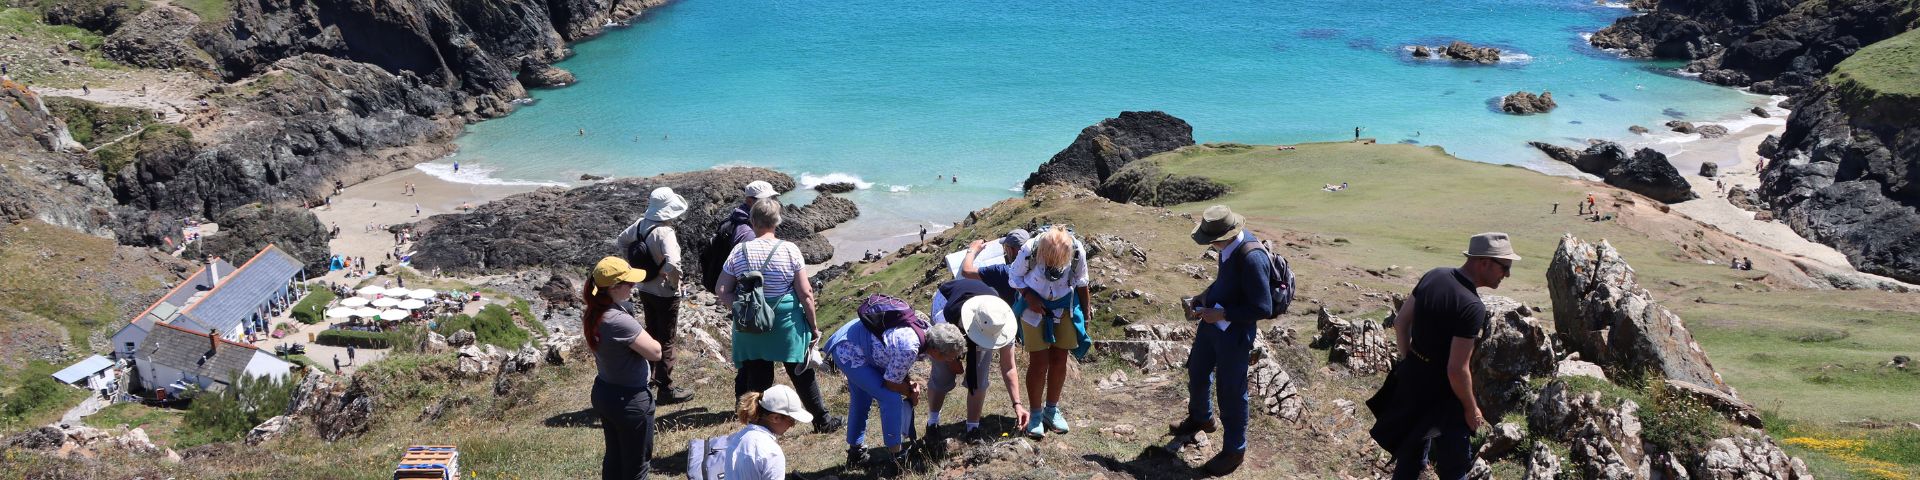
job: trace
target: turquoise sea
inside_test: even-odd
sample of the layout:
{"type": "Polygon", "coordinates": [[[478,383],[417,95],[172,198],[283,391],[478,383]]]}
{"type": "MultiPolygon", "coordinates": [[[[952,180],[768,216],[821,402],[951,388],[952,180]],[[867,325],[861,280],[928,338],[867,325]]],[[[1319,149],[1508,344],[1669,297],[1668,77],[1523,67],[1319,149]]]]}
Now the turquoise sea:
{"type": "MultiPolygon", "coordinates": [[[[582,79],[577,85],[532,93],[537,102],[505,118],[472,125],[459,142],[460,182],[573,181],[581,174],[644,175],[728,165],[765,165],[810,180],[854,177],[869,187],[853,195],[866,214],[863,224],[892,233],[916,232],[915,222],[948,223],[971,210],[1014,195],[1021,180],[1086,126],[1124,110],[1164,110],[1193,124],[1197,140],[1269,144],[1350,139],[1356,126],[1379,141],[1439,145],[1464,159],[1556,170],[1524,142],[1628,137],[1628,124],[1656,126],[1670,119],[1727,120],[1768,99],[1670,74],[1677,65],[1625,60],[1588,46],[1581,38],[1631,11],[1586,0],[1325,1],[983,0],[677,0],[633,23],[575,47],[577,56],[559,64],[582,79]],[[1486,67],[1410,58],[1408,44],[1442,45],[1453,38],[1504,49],[1504,62],[1486,67]],[[1489,101],[1520,89],[1552,91],[1561,108],[1551,114],[1521,117],[1497,113],[1489,101]],[[960,175],[959,184],[935,177],[960,175]]],[[[421,169],[449,177],[444,161],[421,169]]]]}

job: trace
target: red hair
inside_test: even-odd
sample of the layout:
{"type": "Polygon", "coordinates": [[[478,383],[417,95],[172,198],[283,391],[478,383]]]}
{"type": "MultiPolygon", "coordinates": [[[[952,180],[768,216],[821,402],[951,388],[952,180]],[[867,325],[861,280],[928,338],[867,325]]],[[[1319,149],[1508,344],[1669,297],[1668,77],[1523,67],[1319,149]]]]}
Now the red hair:
{"type": "Polygon", "coordinates": [[[591,350],[597,351],[599,340],[597,336],[597,330],[605,314],[615,306],[616,302],[612,299],[608,288],[596,288],[590,275],[586,280],[582,295],[585,306],[581,317],[584,339],[591,350]]]}

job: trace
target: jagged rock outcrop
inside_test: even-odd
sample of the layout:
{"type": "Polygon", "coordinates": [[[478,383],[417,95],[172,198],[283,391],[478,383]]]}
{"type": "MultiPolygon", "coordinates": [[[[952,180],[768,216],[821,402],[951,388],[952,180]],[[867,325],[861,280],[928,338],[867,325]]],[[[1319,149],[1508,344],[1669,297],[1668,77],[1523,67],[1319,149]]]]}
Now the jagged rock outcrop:
{"type": "Polygon", "coordinates": [[[1595,245],[1566,234],[1561,240],[1547,272],[1556,328],[1567,348],[1580,354],[1581,358],[1608,368],[1610,372],[1625,372],[1631,377],[1648,371],[1668,379],[1734,395],[1734,389],[1725,383],[1680,318],[1653,298],[1650,292],[1639,286],[1635,272],[1612,246],[1604,240],[1595,245]]]}
{"type": "Polygon", "coordinates": [[[1731,86],[1747,86],[1763,94],[1796,94],[1812,84],[1848,56],[1864,46],[1891,37],[1911,28],[1920,12],[1901,0],[1841,0],[1816,2],[1800,0],[1664,0],[1651,14],[1621,18],[1590,37],[1594,47],[1622,50],[1627,56],[1692,60],[1685,70],[1701,74],[1701,80],[1731,86]]]}
{"type": "Polygon", "coordinates": [[[857,185],[849,182],[831,182],[818,184],[814,188],[815,191],[823,193],[832,193],[839,194],[852,192],[857,189],[857,185]]]}
{"type": "Polygon", "coordinates": [[[91,165],[75,152],[85,151],[71,136],[64,121],[49,111],[40,95],[24,86],[10,81],[0,80],[0,153],[0,184],[0,223],[34,219],[98,235],[112,235],[115,207],[106,184],[91,165]]]}
{"type": "Polygon", "coordinates": [[[1525,115],[1549,112],[1557,108],[1557,104],[1553,99],[1550,91],[1544,91],[1538,95],[1524,91],[1518,91],[1502,98],[1499,104],[1502,111],[1510,114],[1525,115]]]}
{"type": "Polygon", "coordinates": [[[1501,52],[1498,48],[1488,47],[1478,47],[1463,41],[1456,40],[1438,50],[1438,57],[1452,60],[1472,62],[1480,64],[1494,64],[1499,62],[1501,52]]]}
{"type": "Polygon", "coordinates": [[[359,376],[349,379],[316,371],[310,371],[292,393],[286,415],[302,419],[321,439],[331,442],[366,432],[372,420],[375,396],[371,386],[359,376]]]}
{"type": "Polygon", "coordinates": [[[1526,406],[1530,390],[1529,382],[1534,378],[1547,378],[1556,375],[1557,357],[1551,338],[1551,330],[1544,325],[1544,321],[1534,318],[1532,308],[1518,301],[1502,296],[1482,295],[1481,299],[1487,310],[1489,323],[1479,339],[1471,362],[1476,400],[1486,419],[1501,419],[1506,413],[1526,406]]]}
{"type": "Polygon", "coordinates": [[[167,69],[183,67],[206,68],[210,67],[200,56],[198,50],[190,44],[190,36],[194,27],[200,24],[201,18],[188,10],[170,5],[153,6],[140,14],[122,28],[107,36],[102,45],[102,53],[110,59],[123,64],[144,68],[167,69]]]}
{"type": "Polygon", "coordinates": [[[1786,455],[1770,437],[1752,438],[1741,436],[1715,439],[1708,443],[1706,452],[1700,455],[1698,463],[1691,469],[1694,478],[1705,480],[1732,480],[1758,478],[1785,480],[1813,479],[1803,460],[1786,455]]]}
{"type": "MultiPolygon", "coordinates": [[[[1599,392],[1572,392],[1564,380],[1554,380],[1541,390],[1527,412],[1528,431],[1543,437],[1566,442],[1571,452],[1566,467],[1580,473],[1580,478],[1632,479],[1648,478],[1649,467],[1640,433],[1641,425],[1638,415],[1639,405],[1628,399],[1604,399],[1599,392]]],[[[1548,465],[1557,461],[1535,458],[1534,462],[1548,465]]]]}
{"type": "Polygon", "coordinates": [[[1551,158],[1573,165],[1581,171],[1601,177],[1606,183],[1635,192],[1665,203],[1676,203],[1697,198],[1688,181],[1666,159],[1665,155],[1651,149],[1643,148],[1630,155],[1620,145],[1610,142],[1601,142],[1593,145],[1584,150],[1575,150],[1540,142],[1528,143],[1544,152],[1551,158]]]}
{"type": "Polygon", "coordinates": [[[326,273],[329,253],[328,241],[330,237],[328,228],[320,223],[313,213],[305,209],[255,204],[237,208],[216,216],[215,220],[221,227],[217,233],[204,237],[189,248],[188,258],[203,258],[208,255],[219,256],[237,263],[251,257],[269,244],[275,245],[296,259],[303,261],[308,275],[318,276],[326,273]]]}
{"type": "MultiPolygon", "coordinates": [[[[415,267],[453,272],[497,272],[539,267],[572,272],[610,253],[612,239],[644,211],[650,193],[655,187],[668,186],[687,199],[691,209],[679,220],[683,267],[689,283],[699,280],[699,255],[711,241],[711,230],[739,204],[743,185],[755,180],[769,181],[779,191],[790,191],[796,184],[790,176],[764,168],[727,168],[609,181],[569,190],[552,187],[491,202],[467,213],[437,215],[415,224],[420,243],[413,259],[415,267]]],[[[788,206],[778,236],[800,246],[808,263],[823,263],[832,257],[832,247],[818,232],[858,215],[856,206],[842,198],[823,194],[807,207],[788,206]]]]}
{"type": "Polygon", "coordinates": [[[1164,173],[1155,162],[1135,162],[1122,169],[1117,173],[1105,179],[1096,189],[1096,193],[1102,197],[1117,202],[1162,207],[1214,199],[1226,194],[1232,189],[1226,184],[1204,177],[1164,173]]]}
{"type": "Polygon", "coordinates": [[[1110,118],[1083,129],[1077,138],[1066,148],[1056,154],[1025,180],[1022,188],[1029,191],[1041,184],[1061,184],[1093,189],[1128,164],[1149,156],[1194,144],[1191,126],[1183,120],[1159,111],[1127,111],[1114,118],[1110,118]]]}
{"type": "Polygon", "coordinates": [[[1326,349],[1329,364],[1343,368],[1346,373],[1358,376],[1381,374],[1391,371],[1396,360],[1396,348],[1392,331],[1386,328],[1379,322],[1365,320],[1349,321],[1333,315],[1323,306],[1318,313],[1317,327],[1318,335],[1310,344],[1311,348],[1326,349]]]}
{"type": "Polygon", "coordinates": [[[1860,271],[1887,276],[1911,283],[1920,283],[1920,247],[1920,149],[1914,145],[1920,134],[1920,101],[1912,96],[1880,94],[1841,75],[1835,83],[1823,82],[1792,100],[1787,127],[1773,148],[1761,149],[1769,157],[1757,192],[1775,215],[1804,237],[1835,247],[1860,271]]]}
{"type": "Polygon", "coordinates": [[[145,5],[140,0],[64,0],[43,3],[42,18],[48,25],[70,25],[102,33],[110,33],[116,31],[136,16],[145,5]]]}
{"type": "Polygon", "coordinates": [[[1254,412],[1262,412],[1288,422],[1300,422],[1305,408],[1305,399],[1293,377],[1276,359],[1275,347],[1263,340],[1256,339],[1256,344],[1252,356],[1253,364],[1249,367],[1248,390],[1251,401],[1250,406],[1254,412]]]}
{"type": "Polygon", "coordinates": [[[518,78],[523,85],[530,88],[545,88],[566,86],[577,82],[576,77],[569,71],[532,59],[527,59],[521,69],[518,78]]]}
{"type": "Polygon", "coordinates": [[[246,435],[244,441],[248,446],[256,446],[279,437],[291,430],[295,424],[291,416],[280,415],[271,418],[252,428],[246,435]]]}
{"type": "MultiPolygon", "coordinates": [[[[218,124],[217,131],[202,139],[176,127],[154,128],[138,137],[98,152],[116,203],[157,220],[212,216],[254,202],[286,204],[320,203],[336,179],[353,182],[408,167],[416,163],[444,156],[463,122],[455,115],[460,94],[423,84],[414,74],[394,75],[374,66],[314,54],[275,62],[276,71],[253,81],[259,90],[222,103],[218,116],[198,117],[218,124]]],[[[157,228],[137,215],[124,215],[117,227],[123,243],[156,244],[161,240],[151,232],[177,232],[177,228],[157,228]]]]}

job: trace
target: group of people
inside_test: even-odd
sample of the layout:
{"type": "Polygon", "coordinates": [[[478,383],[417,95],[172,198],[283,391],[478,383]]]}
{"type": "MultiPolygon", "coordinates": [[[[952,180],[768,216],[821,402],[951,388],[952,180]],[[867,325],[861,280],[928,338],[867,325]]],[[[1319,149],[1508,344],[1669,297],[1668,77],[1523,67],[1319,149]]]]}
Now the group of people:
{"type": "MultiPolygon", "coordinates": [[[[993,377],[999,378],[1020,433],[1036,439],[1073,431],[1062,397],[1070,357],[1082,357],[1092,345],[1086,323],[1094,312],[1085,246],[1068,226],[1048,225],[1031,232],[1017,228],[992,242],[977,240],[968,245],[956,279],[939,284],[922,317],[911,300],[876,294],[862,300],[853,319],[820,319],[799,246],[776,236],[783,210],[772,185],[757,180],[744,187],[742,202],[715,227],[710,249],[699,253],[704,283],[730,311],[736,416],[744,427],[728,437],[713,464],[728,479],[777,479],[785,477],[785,460],[777,438],[802,423],[829,434],[844,427],[848,464],[870,464],[885,475],[905,467],[907,446],[917,434],[916,409],[926,405],[925,431],[936,436],[947,394],[967,388],[963,438],[972,443],[991,440],[981,425],[993,377]],[[829,411],[819,388],[820,369],[830,365],[845,377],[850,407],[843,417],[829,411]],[[867,446],[867,423],[878,409],[881,455],[867,446]],[[996,242],[1009,262],[980,262],[981,255],[996,242]],[[915,378],[914,365],[923,359],[930,364],[928,379],[915,378]],[[774,369],[784,369],[793,385],[776,385],[774,369]],[[1026,352],[1027,371],[1020,377],[1016,349],[1026,352]]],[[[674,339],[684,275],[677,222],[688,210],[687,200],[665,186],[650,193],[645,213],[614,240],[611,254],[596,263],[584,288],[583,331],[598,368],[590,399],[605,434],[602,478],[647,478],[653,451],[655,406],[690,401],[693,393],[674,384],[674,339]]],[[[1370,404],[1380,421],[1373,435],[1401,461],[1395,478],[1415,478],[1431,458],[1442,478],[1458,478],[1471,464],[1467,438],[1484,423],[1475,406],[1466,362],[1487,319],[1474,288],[1497,288],[1518,258],[1504,233],[1472,236],[1463,267],[1434,269],[1423,276],[1399,313],[1395,337],[1403,361],[1370,404]]],[[[1196,332],[1187,365],[1189,408],[1167,428],[1175,436],[1224,430],[1222,450],[1201,467],[1209,474],[1229,475],[1246,459],[1249,409],[1248,369],[1261,322],[1284,313],[1295,289],[1291,269],[1228,206],[1206,208],[1190,237],[1216,254],[1218,274],[1205,290],[1181,303],[1196,332]]]]}
{"type": "Polygon", "coordinates": [[[1753,266],[1751,259],[1747,257],[1733,258],[1729,263],[1730,268],[1736,270],[1752,270],[1753,266]]]}

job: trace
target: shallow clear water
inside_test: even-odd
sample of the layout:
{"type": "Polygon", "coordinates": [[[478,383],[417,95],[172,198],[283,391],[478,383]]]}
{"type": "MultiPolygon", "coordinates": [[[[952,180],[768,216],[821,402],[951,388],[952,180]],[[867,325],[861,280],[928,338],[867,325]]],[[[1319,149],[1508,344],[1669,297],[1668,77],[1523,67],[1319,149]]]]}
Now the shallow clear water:
{"type": "Polygon", "coordinates": [[[877,223],[950,222],[966,211],[1018,193],[1011,189],[1086,126],[1124,110],[1164,110],[1193,124],[1198,141],[1281,143],[1351,139],[1356,125],[1381,141],[1440,145],[1465,159],[1550,169],[1524,142],[1626,137],[1628,124],[1655,126],[1671,119],[1726,119],[1768,99],[1664,73],[1675,65],[1622,60],[1586,45],[1581,37],[1630,12],[1579,0],[1410,2],[1398,1],[1294,1],[1038,0],[1007,2],[973,0],[678,0],[628,27],[576,46],[577,56],[560,64],[582,79],[578,85],[532,93],[539,102],[505,118],[476,124],[459,140],[464,180],[572,181],[582,174],[645,175],[726,165],[757,165],[817,177],[840,172],[873,184],[852,196],[865,210],[868,227],[901,234],[915,226],[871,227],[877,223]],[[1455,38],[1504,49],[1508,60],[1494,67],[1411,59],[1407,44],[1438,45],[1455,38]],[[1551,114],[1520,117],[1494,112],[1490,100],[1520,90],[1551,90],[1561,107],[1551,114]],[[935,176],[958,174],[958,184],[935,176]]]}

